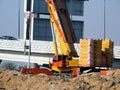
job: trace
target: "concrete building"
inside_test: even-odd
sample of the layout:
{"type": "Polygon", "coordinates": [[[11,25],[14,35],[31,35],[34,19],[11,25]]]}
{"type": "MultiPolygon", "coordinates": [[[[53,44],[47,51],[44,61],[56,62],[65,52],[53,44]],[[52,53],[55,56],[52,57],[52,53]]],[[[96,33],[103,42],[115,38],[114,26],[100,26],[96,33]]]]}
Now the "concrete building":
{"type": "MultiPolygon", "coordinates": [[[[26,24],[26,19],[25,17],[24,30],[24,39],[29,39],[29,36],[31,36],[31,40],[39,40],[48,41],[52,41],[52,34],[50,25],[49,12],[48,14],[47,2],[46,4],[45,0],[25,0],[25,8],[24,12],[29,11],[31,12],[31,22],[30,26],[26,24]],[[31,35],[29,35],[29,31],[31,30],[31,35]]],[[[78,39],[83,38],[84,32],[84,22],[81,18],[83,17],[84,13],[84,0],[65,0],[70,16],[72,22],[73,28],[75,32],[77,40],[78,43],[79,41],[80,40],[78,39]]]]}

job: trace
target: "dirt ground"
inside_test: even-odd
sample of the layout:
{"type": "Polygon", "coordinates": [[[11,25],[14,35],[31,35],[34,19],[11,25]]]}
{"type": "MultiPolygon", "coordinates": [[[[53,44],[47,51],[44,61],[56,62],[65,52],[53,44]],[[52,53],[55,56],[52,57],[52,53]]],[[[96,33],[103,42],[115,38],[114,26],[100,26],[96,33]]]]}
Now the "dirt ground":
{"type": "Polygon", "coordinates": [[[103,75],[99,73],[91,73],[81,74],[80,76],[73,78],[64,78],[64,79],[59,77],[51,76],[32,75],[23,75],[17,71],[9,70],[0,68],[0,90],[120,90],[120,69],[114,70],[112,75],[103,75]]]}

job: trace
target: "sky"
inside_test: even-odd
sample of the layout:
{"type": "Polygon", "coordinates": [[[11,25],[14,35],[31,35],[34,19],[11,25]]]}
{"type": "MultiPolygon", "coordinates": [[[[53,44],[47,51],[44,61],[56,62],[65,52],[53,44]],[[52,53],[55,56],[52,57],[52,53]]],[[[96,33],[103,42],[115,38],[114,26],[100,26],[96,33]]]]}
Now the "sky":
{"type": "MultiPolygon", "coordinates": [[[[84,11],[84,38],[102,39],[104,38],[104,0],[90,0],[85,2],[84,11]]],[[[19,0],[0,0],[0,36],[4,35],[8,35],[13,36],[17,38],[18,36],[18,12],[19,0]]],[[[106,30],[105,36],[110,39],[113,40],[115,45],[118,46],[120,45],[120,34],[119,36],[120,30],[120,0],[106,0],[106,19],[105,25],[106,27],[105,32],[106,30]]],[[[24,9],[24,0],[20,0],[20,38],[23,39],[24,25],[24,16],[25,18],[24,9]]]]}

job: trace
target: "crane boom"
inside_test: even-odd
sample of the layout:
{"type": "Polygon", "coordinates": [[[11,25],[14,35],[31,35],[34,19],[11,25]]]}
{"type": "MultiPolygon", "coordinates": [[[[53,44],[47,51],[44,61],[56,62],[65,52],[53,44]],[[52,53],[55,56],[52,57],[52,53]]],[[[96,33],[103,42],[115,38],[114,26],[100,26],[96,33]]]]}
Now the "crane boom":
{"type": "Polygon", "coordinates": [[[70,19],[67,8],[66,7],[64,0],[45,0],[48,4],[48,11],[49,9],[51,23],[52,23],[56,31],[55,31],[58,37],[60,45],[61,54],[63,55],[67,55],[74,56],[74,57],[78,56],[76,51],[74,47],[74,42],[75,44],[76,39],[73,29],[70,19]]]}

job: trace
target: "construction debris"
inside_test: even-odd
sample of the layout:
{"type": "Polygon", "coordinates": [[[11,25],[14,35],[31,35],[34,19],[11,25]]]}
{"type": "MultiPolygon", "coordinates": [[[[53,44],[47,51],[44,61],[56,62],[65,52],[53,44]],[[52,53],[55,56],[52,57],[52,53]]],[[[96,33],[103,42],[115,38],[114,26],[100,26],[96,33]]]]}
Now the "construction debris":
{"type": "Polygon", "coordinates": [[[77,77],[73,78],[63,78],[56,76],[47,76],[27,74],[25,75],[22,74],[17,71],[8,70],[6,69],[0,68],[0,90],[119,90],[120,88],[120,69],[114,70],[113,69],[113,73],[109,75],[105,75],[98,73],[100,72],[96,73],[95,72],[91,73],[82,74],[77,77]]]}

